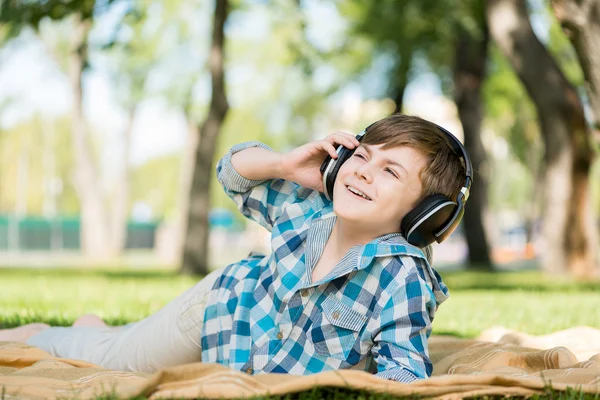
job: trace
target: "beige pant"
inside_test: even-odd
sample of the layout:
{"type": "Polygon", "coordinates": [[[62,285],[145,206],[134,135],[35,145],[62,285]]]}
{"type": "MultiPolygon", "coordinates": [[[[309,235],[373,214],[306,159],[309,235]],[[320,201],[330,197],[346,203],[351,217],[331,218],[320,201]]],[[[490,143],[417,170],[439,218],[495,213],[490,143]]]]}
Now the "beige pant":
{"type": "Polygon", "coordinates": [[[28,339],[26,343],[40,348],[58,357],[82,360],[110,369],[126,371],[152,372],[165,367],[201,361],[200,337],[203,321],[205,304],[214,282],[221,274],[222,268],[212,272],[194,286],[179,296],[156,313],[140,321],[119,327],[54,327],[44,330],[28,339]]]}

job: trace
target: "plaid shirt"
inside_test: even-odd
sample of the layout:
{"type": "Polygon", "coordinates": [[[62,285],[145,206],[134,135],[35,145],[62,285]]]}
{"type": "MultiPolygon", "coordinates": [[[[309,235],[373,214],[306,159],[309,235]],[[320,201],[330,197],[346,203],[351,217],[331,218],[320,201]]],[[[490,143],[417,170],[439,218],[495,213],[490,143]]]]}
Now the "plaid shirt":
{"type": "Polygon", "coordinates": [[[271,231],[272,253],[268,256],[251,254],[245,259],[225,267],[213,286],[206,305],[201,340],[203,362],[216,362],[250,374],[266,372],[300,375],[345,368],[369,371],[382,378],[405,382],[428,377],[432,371],[432,364],[428,356],[427,340],[437,305],[447,299],[448,291],[440,277],[432,268],[421,250],[407,243],[400,234],[388,234],[366,244],[352,247],[328,275],[316,282],[311,281],[312,271],[321,255],[336,220],[332,203],[321,193],[285,180],[252,181],[241,176],[231,165],[231,154],[249,147],[270,148],[259,142],[247,142],[235,146],[217,164],[217,175],[226,192],[236,203],[243,214],[271,231]]]}

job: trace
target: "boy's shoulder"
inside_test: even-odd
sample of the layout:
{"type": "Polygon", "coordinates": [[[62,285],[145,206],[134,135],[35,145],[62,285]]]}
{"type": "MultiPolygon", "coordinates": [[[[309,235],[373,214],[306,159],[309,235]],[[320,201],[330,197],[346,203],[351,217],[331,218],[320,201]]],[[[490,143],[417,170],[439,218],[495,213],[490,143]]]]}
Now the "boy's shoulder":
{"type": "Polygon", "coordinates": [[[395,282],[407,291],[409,282],[419,283],[419,286],[424,285],[430,290],[438,304],[446,300],[449,295],[448,289],[438,272],[432,267],[432,249],[430,245],[422,249],[407,242],[405,238],[401,235],[397,235],[384,241],[390,248],[388,251],[387,265],[387,269],[396,271],[394,272],[405,278],[403,283],[403,278],[395,282]]]}
{"type": "Polygon", "coordinates": [[[432,249],[430,245],[425,248],[420,248],[408,242],[402,234],[398,233],[392,233],[381,237],[376,241],[377,249],[377,256],[392,256],[400,258],[398,259],[407,258],[416,258],[421,259],[428,263],[431,263],[432,257],[432,249]]]}

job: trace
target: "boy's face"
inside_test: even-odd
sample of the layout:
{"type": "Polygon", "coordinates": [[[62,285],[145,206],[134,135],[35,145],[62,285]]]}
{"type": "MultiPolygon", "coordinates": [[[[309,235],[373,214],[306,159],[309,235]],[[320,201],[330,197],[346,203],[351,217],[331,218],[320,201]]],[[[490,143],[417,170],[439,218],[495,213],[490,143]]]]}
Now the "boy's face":
{"type": "Polygon", "coordinates": [[[374,238],[388,233],[399,232],[402,219],[416,204],[422,193],[422,185],[419,175],[426,163],[425,157],[417,150],[411,147],[401,146],[383,150],[383,145],[372,145],[362,144],[356,150],[352,156],[343,164],[338,173],[334,187],[334,211],[339,218],[354,223],[359,223],[365,234],[374,234],[374,238]],[[360,190],[368,199],[355,193],[360,190]]]}

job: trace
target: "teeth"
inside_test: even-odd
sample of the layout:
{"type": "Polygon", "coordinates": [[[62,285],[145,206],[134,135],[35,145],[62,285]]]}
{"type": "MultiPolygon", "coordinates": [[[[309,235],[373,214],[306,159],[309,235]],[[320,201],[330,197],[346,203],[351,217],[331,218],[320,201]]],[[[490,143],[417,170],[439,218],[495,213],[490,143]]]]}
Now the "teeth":
{"type": "Polygon", "coordinates": [[[372,200],[370,198],[360,191],[352,187],[348,186],[347,185],[348,190],[349,190],[354,193],[368,200],[372,200]]]}

